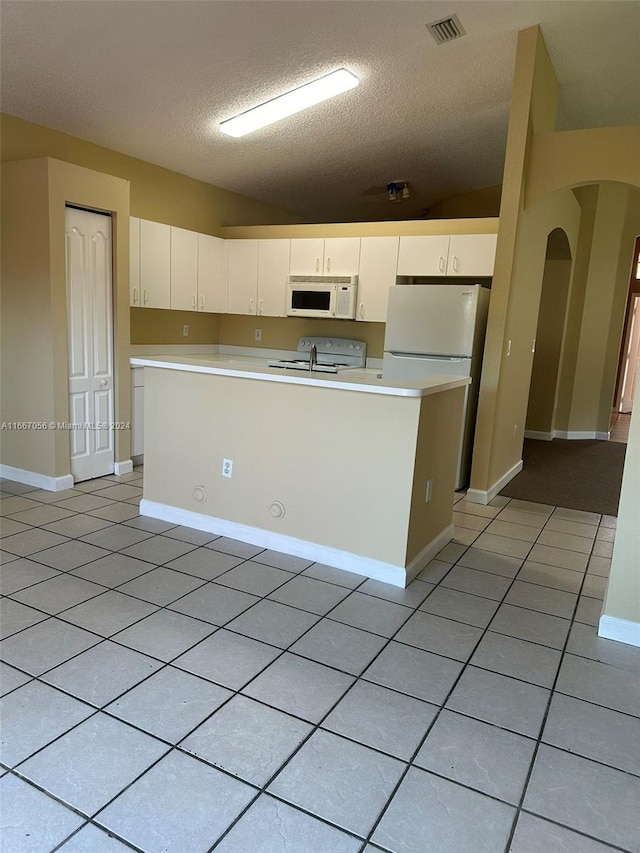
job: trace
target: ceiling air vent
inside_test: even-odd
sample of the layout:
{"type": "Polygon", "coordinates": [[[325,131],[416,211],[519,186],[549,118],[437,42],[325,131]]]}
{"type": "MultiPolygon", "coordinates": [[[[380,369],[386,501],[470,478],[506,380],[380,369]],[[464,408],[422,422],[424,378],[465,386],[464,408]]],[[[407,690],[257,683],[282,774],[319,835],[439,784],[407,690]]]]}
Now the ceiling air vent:
{"type": "Polygon", "coordinates": [[[426,25],[426,27],[438,45],[454,40],[466,34],[456,14],[426,25]]]}

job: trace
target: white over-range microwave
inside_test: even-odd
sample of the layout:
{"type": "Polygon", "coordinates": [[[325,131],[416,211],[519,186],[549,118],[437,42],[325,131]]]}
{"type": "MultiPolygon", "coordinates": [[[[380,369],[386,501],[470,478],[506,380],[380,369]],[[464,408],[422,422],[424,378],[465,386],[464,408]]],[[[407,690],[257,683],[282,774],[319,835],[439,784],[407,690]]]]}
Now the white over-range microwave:
{"type": "Polygon", "coordinates": [[[354,319],[356,311],[357,285],[357,276],[289,276],[287,287],[287,315],[301,317],[323,317],[335,319],[354,319]]]}

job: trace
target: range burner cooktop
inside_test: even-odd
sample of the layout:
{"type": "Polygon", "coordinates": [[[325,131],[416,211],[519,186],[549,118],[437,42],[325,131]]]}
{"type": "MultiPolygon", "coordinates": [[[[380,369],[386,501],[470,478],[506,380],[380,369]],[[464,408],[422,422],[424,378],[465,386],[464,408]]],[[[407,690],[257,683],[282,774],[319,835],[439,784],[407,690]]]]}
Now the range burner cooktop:
{"type": "Polygon", "coordinates": [[[290,369],[310,372],[310,355],[312,346],[316,347],[317,359],[312,368],[312,372],[329,373],[337,373],[343,370],[366,367],[366,342],[339,338],[315,337],[304,337],[299,340],[297,351],[301,356],[300,358],[270,362],[269,366],[284,369],[290,369]]]}

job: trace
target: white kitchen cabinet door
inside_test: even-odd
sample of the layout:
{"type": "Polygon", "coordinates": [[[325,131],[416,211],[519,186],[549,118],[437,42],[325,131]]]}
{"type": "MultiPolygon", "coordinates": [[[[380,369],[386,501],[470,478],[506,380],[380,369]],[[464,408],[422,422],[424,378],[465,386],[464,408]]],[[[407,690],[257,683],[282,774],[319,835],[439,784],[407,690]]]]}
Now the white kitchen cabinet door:
{"type": "Polygon", "coordinates": [[[171,226],[171,251],[170,268],[171,272],[170,287],[171,300],[170,307],[174,310],[197,310],[198,266],[198,233],[191,231],[171,226]]]}
{"type": "Polygon", "coordinates": [[[130,306],[135,307],[140,307],[141,303],[140,284],[140,219],[135,217],[130,217],[130,306]]]}
{"type": "Polygon", "coordinates": [[[493,276],[497,238],[497,234],[482,234],[480,235],[451,235],[449,245],[449,251],[447,271],[448,276],[493,276]]]}
{"type": "Polygon", "coordinates": [[[398,259],[399,237],[364,237],[361,239],[356,321],[385,322],[387,315],[388,288],[395,285],[398,259]]]}
{"type": "Polygon", "coordinates": [[[147,220],[140,220],[140,280],[141,302],[142,307],[153,308],[170,308],[171,242],[171,226],[147,220]]]}
{"type": "Polygon", "coordinates": [[[258,259],[258,300],[257,311],[258,315],[271,316],[286,316],[286,290],[290,259],[290,247],[291,241],[287,239],[266,239],[259,240],[258,259]]]}
{"type": "Polygon", "coordinates": [[[361,237],[350,237],[348,238],[326,238],[324,245],[324,260],[323,275],[347,276],[357,275],[359,266],[361,237]]]}
{"type": "Polygon", "coordinates": [[[432,235],[428,236],[400,236],[397,275],[416,276],[440,276],[446,274],[449,242],[449,235],[432,235]]]}
{"type": "Polygon", "coordinates": [[[290,259],[290,264],[289,271],[290,275],[323,275],[324,251],[324,244],[325,242],[323,238],[301,238],[291,240],[290,259]]]}
{"type": "Polygon", "coordinates": [[[256,315],[257,311],[258,261],[258,240],[246,240],[239,239],[228,241],[227,250],[227,313],[256,315]]]}
{"type": "Polygon", "coordinates": [[[197,288],[198,296],[198,310],[203,312],[222,313],[226,311],[226,294],[223,263],[223,250],[225,243],[223,239],[203,234],[198,234],[197,246],[198,252],[197,288]]]}

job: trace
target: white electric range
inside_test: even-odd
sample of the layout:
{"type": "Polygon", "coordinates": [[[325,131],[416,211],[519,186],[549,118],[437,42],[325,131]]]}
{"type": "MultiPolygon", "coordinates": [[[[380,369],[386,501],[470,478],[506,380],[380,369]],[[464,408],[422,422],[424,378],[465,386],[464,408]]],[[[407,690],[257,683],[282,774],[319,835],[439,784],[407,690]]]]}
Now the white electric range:
{"type": "Polygon", "coordinates": [[[310,372],[335,373],[351,369],[363,369],[366,365],[366,342],[341,338],[334,338],[305,336],[298,341],[297,351],[299,358],[269,362],[269,366],[284,369],[290,369],[310,372]],[[311,365],[311,354],[314,346],[317,360],[311,365]]]}

